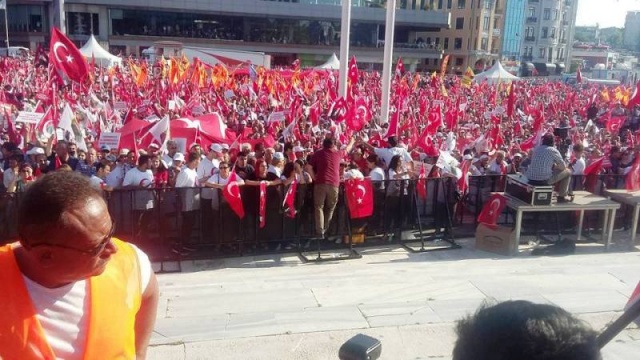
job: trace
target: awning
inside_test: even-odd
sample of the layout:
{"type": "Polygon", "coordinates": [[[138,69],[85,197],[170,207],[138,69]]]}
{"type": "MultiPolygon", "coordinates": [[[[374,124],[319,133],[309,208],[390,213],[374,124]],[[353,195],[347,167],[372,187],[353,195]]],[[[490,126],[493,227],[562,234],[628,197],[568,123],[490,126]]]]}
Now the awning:
{"type": "Polygon", "coordinates": [[[528,69],[529,70],[533,70],[535,67],[533,63],[529,62],[525,62],[524,64],[523,62],[524,67],[528,69]]]}
{"type": "Polygon", "coordinates": [[[547,63],[546,65],[545,63],[547,70],[547,72],[550,73],[555,73],[556,69],[556,65],[554,64],[547,63]]]}
{"type": "Polygon", "coordinates": [[[564,64],[560,63],[557,63],[556,66],[556,74],[560,74],[564,72],[565,68],[566,68],[564,64]]]}

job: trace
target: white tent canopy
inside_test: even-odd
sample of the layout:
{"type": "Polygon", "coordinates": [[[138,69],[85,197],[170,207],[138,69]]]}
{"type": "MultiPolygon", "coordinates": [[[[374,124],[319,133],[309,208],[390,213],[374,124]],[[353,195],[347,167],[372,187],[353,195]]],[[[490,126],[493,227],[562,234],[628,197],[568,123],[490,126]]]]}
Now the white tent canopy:
{"type": "Polygon", "coordinates": [[[95,58],[96,64],[103,66],[109,66],[121,63],[121,58],[111,54],[103,48],[98,42],[92,34],[90,38],[85,45],[79,49],[80,53],[91,62],[92,57],[95,58]]]}
{"type": "Polygon", "coordinates": [[[338,70],[340,67],[340,62],[338,58],[334,52],[331,57],[323,64],[321,65],[316,67],[316,69],[325,69],[338,70]]]}
{"type": "Polygon", "coordinates": [[[504,69],[499,61],[495,61],[497,62],[489,69],[475,76],[474,81],[480,83],[486,80],[490,84],[501,82],[509,82],[519,80],[519,78],[513,75],[504,69]]]}

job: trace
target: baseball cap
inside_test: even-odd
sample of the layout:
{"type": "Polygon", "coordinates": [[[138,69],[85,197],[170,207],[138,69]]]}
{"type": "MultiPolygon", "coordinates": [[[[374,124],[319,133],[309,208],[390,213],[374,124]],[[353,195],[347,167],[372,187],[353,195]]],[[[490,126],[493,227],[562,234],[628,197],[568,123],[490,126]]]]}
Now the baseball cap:
{"type": "Polygon", "coordinates": [[[285,158],[282,152],[275,152],[273,155],[273,159],[280,161],[283,161],[285,158]]]}
{"type": "Polygon", "coordinates": [[[124,156],[129,155],[127,154],[131,151],[128,149],[124,148],[120,150],[119,154],[120,156],[124,156]]]}
{"type": "Polygon", "coordinates": [[[184,161],[185,159],[184,155],[181,153],[178,152],[173,156],[173,160],[176,161],[184,161]]]}
{"type": "Polygon", "coordinates": [[[35,147],[25,153],[28,155],[44,155],[45,153],[44,149],[39,147],[35,147]]]}
{"type": "Polygon", "coordinates": [[[512,156],[515,157],[522,157],[522,154],[518,153],[516,153],[512,156]]]}
{"type": "Polygon", "coordinates": [[[110,146],[106,145],[103,145],[100,147],[100,151],[103,152],[110,152],[111,150],[110,146]]]}
{"type": "Polygon", "coordinates": [[[211,144],[210,149],[212,151],[220,153],[222,152],[223,148],[220,144],[211,144]]]}
{"type": "Polygon", "coordinates": [[[108,155],[104,158],[108,161],[111,162],[116,162],[117,160],[117,158],[113,155],[108,155]]]}

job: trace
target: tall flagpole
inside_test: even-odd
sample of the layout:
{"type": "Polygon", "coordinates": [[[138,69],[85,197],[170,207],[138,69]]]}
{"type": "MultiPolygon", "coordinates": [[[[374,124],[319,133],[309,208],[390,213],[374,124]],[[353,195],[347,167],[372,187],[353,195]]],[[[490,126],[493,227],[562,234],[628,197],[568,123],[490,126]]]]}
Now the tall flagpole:
{"type": "Polygon", "coordinates": [[[5,27],[6,41],[5,39],[7,50],[7,55],[9,55],[9,49],[10,45],[9,41],[8,24],[8,18],[7,14],[8,10],[7,5],[5,0],[4,5],[4,17],[5,27]]]}
{"type": "Polygon", "coordinates": [[[385,27],[385,38],[383,62],[382,87],[382,101],[381,108],[380,123],[387,123],[389,119],[389,107],[391,84],[391,72],[393,64],[394,29],[395,25],[395,14],[396,0],[387,0],[387,7],[385,27]]]}
{"type": "Polygon", "coordinates": [[[351,11],[351,0],[342,0],[342,8],[341,29],[340,34],[341,38],[340,45],[340,62],[339,85],[339,95],[346,99],[347,91],[347,74],[349,59],[349,43],[350,33],[351,11]]]}

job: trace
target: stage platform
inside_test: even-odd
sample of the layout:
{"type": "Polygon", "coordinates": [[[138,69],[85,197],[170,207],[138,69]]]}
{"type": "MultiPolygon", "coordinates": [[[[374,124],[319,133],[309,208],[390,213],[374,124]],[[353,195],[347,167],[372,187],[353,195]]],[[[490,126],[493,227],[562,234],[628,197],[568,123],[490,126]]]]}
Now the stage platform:
{"type": "Polygon", "coordinates": [[[614,223],[616,212],[620,207],[620,203],[614,201],[602,196],[595,195],[589,192],[583,191],[574,192],[574,199],[572,202],[560,203],[554,202],[550,205],[531,205],[502,192],[507,199],[507,206],[511,209],[515,211],[515,236],[514,240],[515,244],[511,255],[517,256],[521,235],[523,214],[527,212],[569,212],[574,211],[579,213],[577,232],[577,239],[581,241],[582,231],[582,227],[584,220],[584,211],[604,211],[602,239],[605,245],[605,250],[609,249],[613,232],[614,223]]]}

